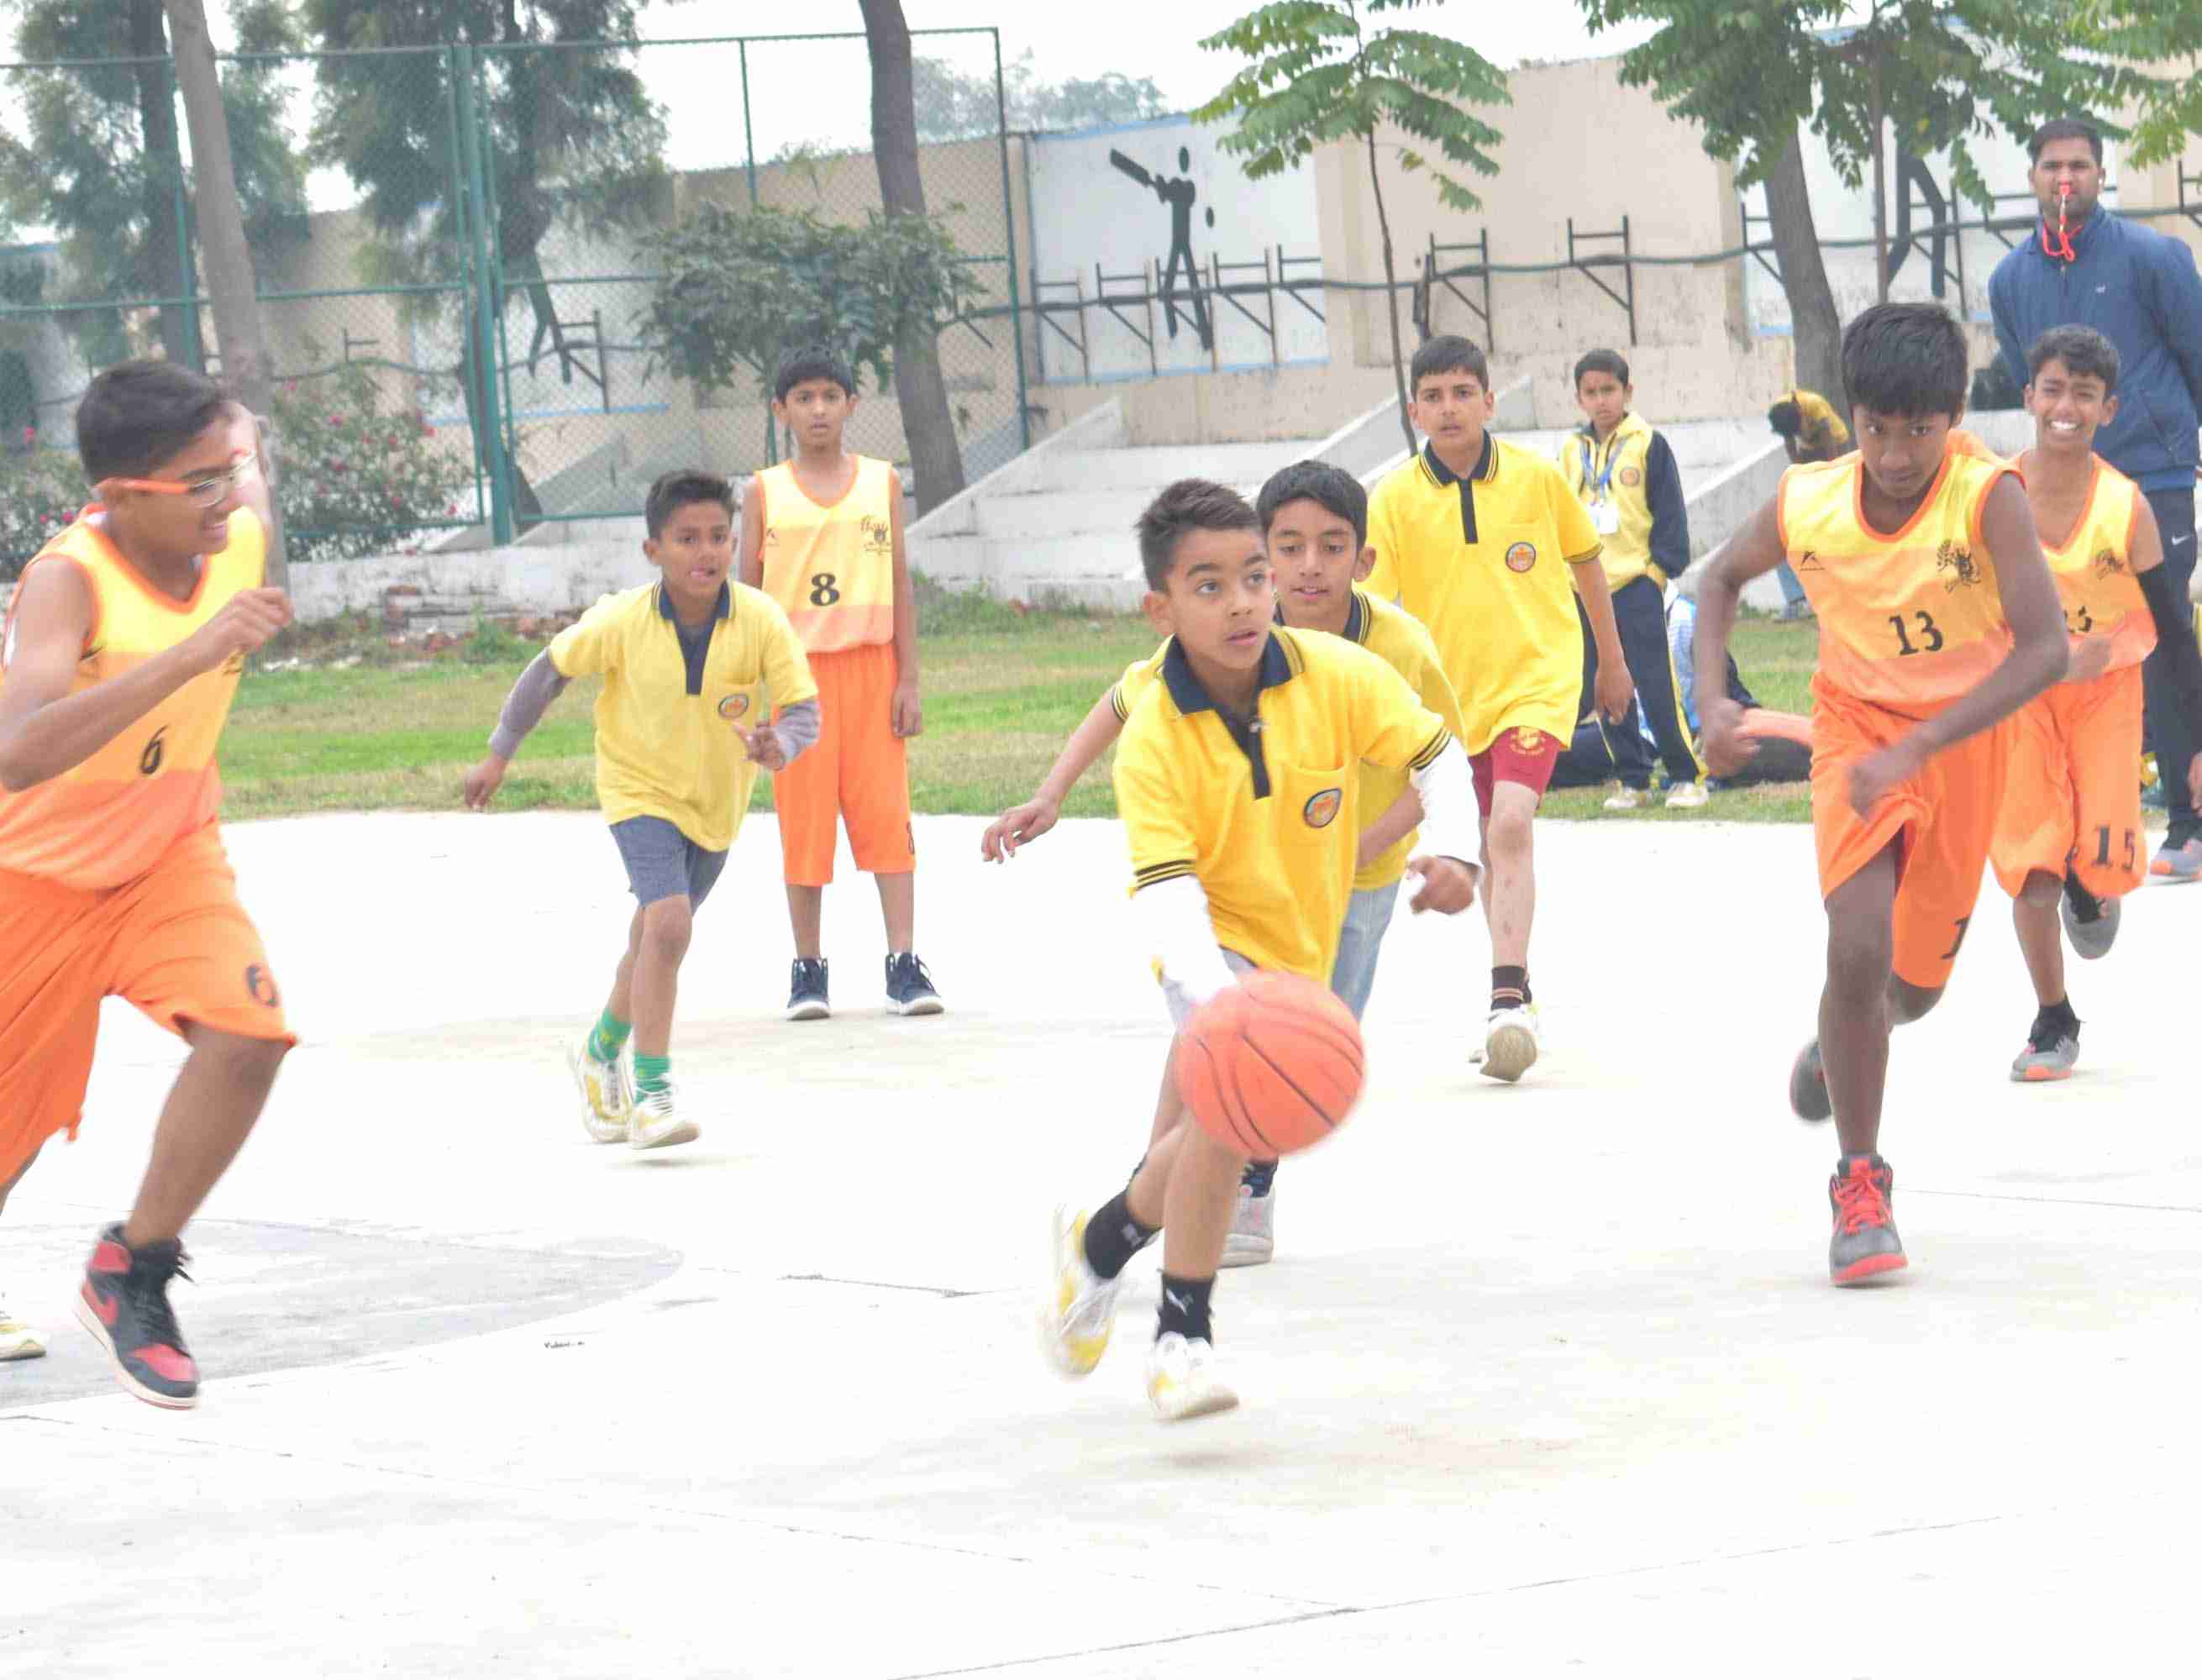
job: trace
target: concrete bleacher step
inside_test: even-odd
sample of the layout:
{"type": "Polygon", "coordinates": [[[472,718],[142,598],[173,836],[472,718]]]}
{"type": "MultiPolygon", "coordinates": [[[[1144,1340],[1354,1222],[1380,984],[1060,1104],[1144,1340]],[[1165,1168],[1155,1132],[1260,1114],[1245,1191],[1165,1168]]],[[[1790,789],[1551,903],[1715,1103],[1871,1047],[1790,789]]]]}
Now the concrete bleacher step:
{"type": "Polygon", "coordinates": [[[1316,445],[1310,440],[1286,440],[1281,442],[1191,446],[1154,446],[1071,451],[1056,455],[1045,463],[1040,475],[1039,493],[1116,489],[1155,490],[1182,478],[1204,478],[1234,485],[1258,483],[1278,467],[1311,452],[1316,445]]]}

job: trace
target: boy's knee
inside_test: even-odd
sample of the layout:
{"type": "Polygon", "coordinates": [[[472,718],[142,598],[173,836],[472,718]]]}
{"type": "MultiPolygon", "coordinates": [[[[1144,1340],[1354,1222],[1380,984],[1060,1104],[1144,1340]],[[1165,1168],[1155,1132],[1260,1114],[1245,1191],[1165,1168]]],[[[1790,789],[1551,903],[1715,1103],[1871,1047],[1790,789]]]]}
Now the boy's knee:
{"type": "Polygon", "coordinates": [[[1877,997],[1892,981],[1893,940],[1888,929],[1851,925],[1831,929],[1828,949],[1828,984],[1838,996],[1853,1002],[1864,1002],[1877,997]]]}
{"type": "Polygon", "coordinates": [[[1892,1016],[1896,1024],[1902,1025],[1917,1020],[1933,1009],[1942,996],[1944,989],[1921,987],[1892,975],[1889,985],[1889,996],[1892,1016]]]}
{"type": "Polygon", "coordinates": [[[2022,888],[2021,896],[2024,902],[2035,908],[2055,905],[2062,893],[2063,881],[2058,878],[2040,869],[2030,872],[2022,888]]]}
{"type": "Polygon", "coordinates": [[[692,930],[692,908],[685,895],[659,900],[648,906],[643,913],[640,938],[641,949],[655,957],[677,960],[687,949],[692,930]]]}
{"type": "Polygon", "coordinates": [[[1528,813],[1503,808],[1494,812],[1488,823],[1485,837],[1486,850],[1492,858],[1516,861],[1528,858],[1532,847],[1533,823],[1528,813]]]}

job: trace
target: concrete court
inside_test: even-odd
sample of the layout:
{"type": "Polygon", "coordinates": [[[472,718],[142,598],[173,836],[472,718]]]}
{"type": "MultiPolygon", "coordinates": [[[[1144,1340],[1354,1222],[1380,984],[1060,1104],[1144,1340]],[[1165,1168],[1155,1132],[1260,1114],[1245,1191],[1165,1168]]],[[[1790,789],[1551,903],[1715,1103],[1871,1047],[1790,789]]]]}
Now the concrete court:
{"type": "Polygon", "coordinates": [[[597,1008],[627,911],[614,848],[593,816],[315,818],[236,826],[230,843],[303,1040],[259,1134],[192,1232],[197,1282],[176,1297],[209,1380],[198,1412],[165,1414],[119,1394],[66,1306],[92,1227],[127,1201],[177,1050],[127,1009],[114,1009],[80,1143],[50,1148],[0,1226],[0,1287],[54,1338],[51,1357],[0,1372],[0,1676],[438,1676],[1074,1677],[2188,1672],[2202,1175],[2191,1036],[2202,890],[2145,890],[2110,960],[2075,969],[2084,1072],[2064,1087],[2017,1088],[2005,1075],[2032,1011],[2000,897],[1990,885],[1944,1010],[1898,1037],[1887,1143],[1914,1269],[1893,1288],[1838,1293],[1824,1282],[1831,1137],[1787,1116],[1783,1079],[1816,1002],[1822,925],[1802,828],[1610,823],[1544,828],[1538,965],[1548,1058],[1520,1089],[1492,1086],[1465,1061],[1489,956],[1480,920],[1400,919],[1371,1008],[1372,1087],[1352,1126],[1281,1178],[1280,1262],[1221,1284],[1218,1331],[1246,1405],[1227,1417],[1166,1429],[1140,1392],[1155,1271],[1143,1260],[1110,1359],[1080,1386],[1043,1368],[1028,1327],[1049,1205],[1113,1191],[1142,1142],[1165,1032],[1125,925],[1121,842],[1113,824],[1069,823],[1001,872],[976,862],[974,820],[924,823],[920,938],[953,1008],[930,1022],[881,1017],[872,890],[848,878],[827,901],[839,1017],[781,1025],[786,939],[770,820],[748,825],[687,965],[675,1072],[707,1129],[697,1147],[643,1158],[584,1140],[556,1051],[597,1008]]]}

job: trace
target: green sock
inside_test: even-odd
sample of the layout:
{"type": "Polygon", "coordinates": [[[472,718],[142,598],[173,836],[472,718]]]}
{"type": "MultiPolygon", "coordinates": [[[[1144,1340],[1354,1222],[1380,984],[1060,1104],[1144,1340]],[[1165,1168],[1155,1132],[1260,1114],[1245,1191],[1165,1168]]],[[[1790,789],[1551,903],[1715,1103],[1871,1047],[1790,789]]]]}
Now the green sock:
{"type": "Polygon", "coordinates": [[[638,1090],[648,1091],[663,1089],[668,1082],[671,1060],[670,1056],[651,1056],[638,1052],[634,1058],[635,1081],[638,1090]]]}
{"type": "Polygon", "coordinates": [[[631,1023],[621,1020],[615,1017],[608,1007],[603,1012],[588,1040],[588,1053],[598,1061],[609,1063],[617,1060],[631,1031],[631,1023]]]}

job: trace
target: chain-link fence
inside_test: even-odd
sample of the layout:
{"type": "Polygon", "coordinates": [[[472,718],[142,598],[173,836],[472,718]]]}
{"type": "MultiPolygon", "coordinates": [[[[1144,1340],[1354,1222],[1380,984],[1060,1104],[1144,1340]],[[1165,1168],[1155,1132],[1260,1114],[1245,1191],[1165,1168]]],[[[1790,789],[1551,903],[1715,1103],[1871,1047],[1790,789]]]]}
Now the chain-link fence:
{"type": "MultiPolygon", "coordinates": [[[[741,473],[778,457],[763,351],[709,385],[688,376],[649,318],[668,264],[705,209],[784,214],[782,227],[873,230],[882,200],[868,126],[870,62],[862,34],[228,56],[221,64],[238,188],[277,374],[283,502],[294,561],[510,540],[545,524],[632,517],[656,473],[685,464],[741,473]]],[[[191,169],[171,60],[149,57],[0,66],[0,565],[11,573],[84,497],[74,455],[73,408],[92,371],[132,355],[162,355],[221,373],[221,355],[197,261],[191,169]]],[[[992,29],[917,32],[918,163],[928,212],[946,229],[967,284],[938,344],[966,474],[975,479],[1028,442],[1011,177],[1023,167],[1001,125],[998,38],[992,29]]],[[[850,446],[893,460],[910,459],[895,393],[863,370],[850,446]]]]}

